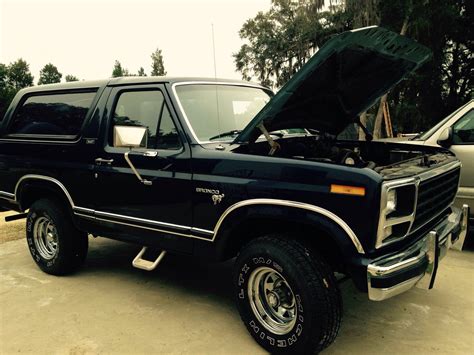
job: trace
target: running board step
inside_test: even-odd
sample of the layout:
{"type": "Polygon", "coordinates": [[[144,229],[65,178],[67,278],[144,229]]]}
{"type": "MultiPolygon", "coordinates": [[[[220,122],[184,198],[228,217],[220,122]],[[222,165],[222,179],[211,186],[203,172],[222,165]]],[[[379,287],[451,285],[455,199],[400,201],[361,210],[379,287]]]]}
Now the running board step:
{"type": "Polygon", "coordinates": [[[140,269],[148,271],[151,271],[155,269],[162,260],[166,254],[166,251],[161,251],[156,260],[152,261],[144,259],[143,257],[148,248],[145,245],[134,259],[132,263],[133,266],[140,269]]]}

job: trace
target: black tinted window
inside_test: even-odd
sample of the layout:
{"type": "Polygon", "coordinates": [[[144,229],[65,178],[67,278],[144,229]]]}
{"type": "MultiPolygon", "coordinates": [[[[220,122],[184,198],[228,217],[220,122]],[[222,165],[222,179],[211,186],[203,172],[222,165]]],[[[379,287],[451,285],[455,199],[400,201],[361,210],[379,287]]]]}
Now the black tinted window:
{"type": "Polygon", "coordinates": [[[166,105],[164,105],[163,110],[161,116],[160,123],[159,132],[157,140],[157,149],[179,149],[181,146],[181,144],[176,127],[172,119],[168,109],[166,105]]]}
{"type": "Polygon", "coordinates": [[[132,91],[121,93],[117,102],[114,113],[114,125],[141,126],[147,128],[147,148],[154,148],[156,144],[156,135],[160,111],[164,101],[164,97],[160,91],[132,91]]]}
{"type": "Polygon", "coordinates": [[[146,147],[150,149],[175,149],[181,146],[177,131],[172,120],[162,93],[157,90],[153,91],[130,91],[121,93],[117,102],[114,113],[114,125],[122,125],[141,126],[147,128],[147,142],[146,147]]]}
{"type": "Polygon", "coordinates": [[[453,130],[453,144],[474,144],[474,110],[471,110],[466,114],[454,125],[453,130]]]}
{"type": "Polygon", "coordinates": [[[10,134],[44,135],[77,136],[80,132],[82,125],[96,93],[94,92],[80,93],[55,94],[47,95],[40,95],[28,97],[19,109],[12,121],[9,131],[10,134]]]}

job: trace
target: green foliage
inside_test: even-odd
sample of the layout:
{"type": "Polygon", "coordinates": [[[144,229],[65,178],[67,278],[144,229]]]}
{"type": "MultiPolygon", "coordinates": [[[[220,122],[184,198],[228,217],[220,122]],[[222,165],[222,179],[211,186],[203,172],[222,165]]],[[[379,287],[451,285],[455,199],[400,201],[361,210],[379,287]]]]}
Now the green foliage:
{"type": "Polygon", "coordinates": [[[112,74],[112,77],[119,77],[136,76],[136,74],[132,74],[128,69],[122,67],[121,63],[117,60],[116,59],[114,66],[112,74]]]}
{"type": "Polygon", "coordinates": [[[147,76],[143,67],[140,67],[138,71],[138,76],[147,76]]]}
{"type": "Polygon", "coordinates": [[[32,86],[34,77],[32,75],[29,68],[29,64],[21,58],[16,61],[12,63],[8,66],[7,82],[9,86],[16,90],[19,90],[25,87],[32,86]]]}
{"type": "MultiPolygon", "coordinates": [[[[426,129],[471,98],[473,94],[473,41],[472,30],[474,1],[468,0],[331,0],[326,2],[318,0],[272,0],[271,9],[266,12],[261,12],[244,23],[239,33],[244,42],[239,51],[234,54],[236,69],[241,73],[244,80],[257,80],[265,85],[277,88],[282,86],[314,53],[332,34],[355,28],[372,25],[379,25],[399,33],[406,30],[406,35],[429,47],[433,52],[433,60],[416,73],[392,90],[388,97],[393,124],[398,131],[413,132],[426,129]]],[[[368,122],[370,127],[374,122],[368,122]]],[[[376,108],[370,112],[377,112],[376,108]]]]}
{"type": "Polygon", "coordinates": [[[120,77],[124,76],[124,69],[122,67],[121,63],[117,60],[116,59],[112,73],[112,77],[120,77]]]}
{"type": "MultiPolygon", "coordinates": [[[[245,41],[240,50],[233,55],[237,70],[241,72],[245,81],[255,78],[264,85],[272,87],[281,87],[294,73],[298,71],[313,54],[318,47],[333,34],[346,30],[348,20],[342,11],[320,11],[324,1],[301,0],[297,2],[289,0],[273,0],[270,10],[266,12],[260,12],[253,18],[246,21],[239,32],[240,37],[245,41]]],[[[340,5],[334,4],[333,9],[339,9],[340,5]]]]}
{"type": "Polygon", "coordinates": [[[58,68],[52,64],[48,62],[43,68],[40,72],[40,79],[39,77],[38,85],[57,83],[61,82],[62,75],[58,70],[58,68]]]}
{"type": "Polygon", "coordinates": [[[79,81],[79,78],[75,77],[77,76],[71,75],[66,75],[65,78],[66,82],[70,82],[79,81]]]}
{"type": "Polygon", "coordinates": [[[33,77],[30,72],[28,64],[21,58],[7,66],[6,64],[0,63],[0,120],[2,119],[15,95],[22,88],[33,85],[33,77]]]}
{"type": "Polygon", "coordinates": [[[162,52],[161,50],[157,48],[151,55],[152,62],[151,69],[152,67],[151,76],[163,76],[167,74],[166,70],[165,70],[163,57],[162,52]]]}

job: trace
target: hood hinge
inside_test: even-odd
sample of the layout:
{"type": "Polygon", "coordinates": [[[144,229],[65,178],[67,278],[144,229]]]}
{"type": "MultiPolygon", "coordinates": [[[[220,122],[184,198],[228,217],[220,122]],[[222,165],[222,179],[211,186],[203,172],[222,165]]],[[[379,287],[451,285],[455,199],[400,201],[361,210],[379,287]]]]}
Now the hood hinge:
{"type": "Polygon", "coordinates": [[[278,142],[274,141],[270,134],[265,127],[263,123],[261,123],[256,127],[258,127],[267,140],[271,148],[269,152],[270,157],[271,156],[279,149],[280,149],[280,146],[278,142]]]}

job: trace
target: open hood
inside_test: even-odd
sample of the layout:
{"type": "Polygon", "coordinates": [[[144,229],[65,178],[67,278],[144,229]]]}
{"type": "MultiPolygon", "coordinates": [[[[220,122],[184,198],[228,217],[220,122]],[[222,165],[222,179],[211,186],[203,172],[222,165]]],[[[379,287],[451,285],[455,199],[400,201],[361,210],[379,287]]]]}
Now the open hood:
{"type": "Polygon", "coordinates": [[[359,115],[370,107],[379,98],[431,57],[431,50],[408,38],[382,28],[374,26],[346,32],[338,35],[327,41],[314,56],[310,59],[262,109],[239,135],[234,142],[246,142],[256,140],[261,133],[257,126],[263,123],[269,132],[281,129],[296,128],[310,128],[335,135],[339,133],[349,124],[357,121],[359,115]]]}

